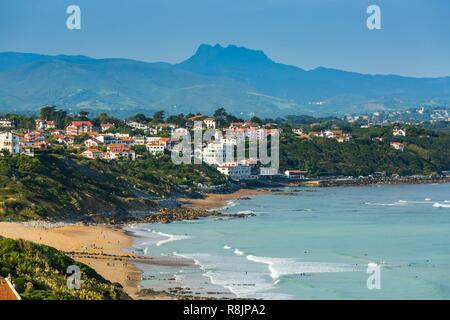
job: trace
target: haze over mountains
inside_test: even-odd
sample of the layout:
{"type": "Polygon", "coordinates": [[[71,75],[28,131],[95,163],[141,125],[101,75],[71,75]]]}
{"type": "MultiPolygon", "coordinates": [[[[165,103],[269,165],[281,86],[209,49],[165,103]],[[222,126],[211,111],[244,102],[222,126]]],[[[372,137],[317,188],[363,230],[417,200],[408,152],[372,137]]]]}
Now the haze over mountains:
{"type": "Polygon", "coordinates": [[[275,62],[260,51],[234,46],[223,47],[219,45],[212,46],[203,44],[193,56],[180,64],[158,63],[149,63],[126,59],[95,59],[84,56],[51,56],[26,53],[0,53],[0,111],[26,112],[39,109],[43,105],[52,104],[71,111],[88,110],[95,112],[104,111],[117,115],[125,116],[144,111],[148,113],[162,109],[168,113],[193,112],[211,113],[219,107],[225,107],[230,113],[271,117],[289,114],[332,115],[386,109],[398,109],[422,104],[433,105],[449,104],[450,100],[450,77],[440,78],[411,78],[392,75],[368,75],[319,67],[309,71],[275,62]]]}

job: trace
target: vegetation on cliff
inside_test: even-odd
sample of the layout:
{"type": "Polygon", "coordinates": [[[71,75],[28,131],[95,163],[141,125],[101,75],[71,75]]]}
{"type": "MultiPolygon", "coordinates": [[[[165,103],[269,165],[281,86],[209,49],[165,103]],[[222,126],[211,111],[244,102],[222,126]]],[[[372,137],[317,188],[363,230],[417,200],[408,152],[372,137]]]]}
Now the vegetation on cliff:
{"type": "MultiPolygon", "coordinates": [[[[406,126],[407,135],[403,137],[393,137],[392,132],[393,126],[388,126],[368,128],[362,128],[354,126],[346,126],[343,131],[353,135],[353,141],[340,143],[333,139],[321,138],[301,139],[291,131],[290,127],[284,129],[280,141],[280,165],[282,169],[297,169],[308,170],[309,174],[313,176],[352,175],[350,176],[367,175],[384,171],[388,174],[410,175],[419,174],[430,174],[450,169],[450,134],[443,131],[435,131],[416,126],[406,126]],[[404,152],[395,149],[390,146],[390,142],[400,142],[406,146],[404,152]]],[[[330,123],[308,126],[308,130],[315,131],[330,127],[330,123]]]]}
{"type": "Polygon", "coordinates": [[[51,247],[23,240],[14,240],[6,238],[0,236],[0,275],[4,277],[10,275],[17,291],[24,300],[68,300],[72,299],[83,300],[130,299],[118,284],[113,284],[102,277],[93,269],[81,263],[77,262],[58,250],[51,247]],[[68,289],[66,274],[67,268],[72,265],[79,266],[81,273],[81,278],[80,289],[68,289]]]}
{"type": "Polygon", "coordinates": [[[135,161],[115,161],[91,160],[65,154],[43,153],[32,157],[22,155],[14,156],[5,155],[0,157],[0,220],[22,220],[37,219],[60,220],[64,219],[100,221],[121,219],[133,211],[149,210],[155,206],[154,200],[168,197],[175,194],[194,196],[199,184],[206,185],[217,185],[225,182],[224,177],[216,170],[205,165],[174,165],[169,157],[156,159],[149,156],[135,161]]]}

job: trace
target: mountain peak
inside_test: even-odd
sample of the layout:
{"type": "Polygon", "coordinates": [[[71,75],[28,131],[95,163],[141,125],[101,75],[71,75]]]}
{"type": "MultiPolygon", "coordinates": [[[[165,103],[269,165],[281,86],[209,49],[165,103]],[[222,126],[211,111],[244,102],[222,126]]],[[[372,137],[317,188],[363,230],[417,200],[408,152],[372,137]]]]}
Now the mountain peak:
{"type": "Polygon", "coordinates": [[[201,44],[194,55],[179,65],[188,69],[194,69],[197,71],[207,67],[209,70],[212,66],[231,67],[236,67],[275,64],[263,51],[250,49],[243,47],[239,47],[235,45],[229,45],[225,47],[219,44],[214,45],[206,44],[201,44]]]}

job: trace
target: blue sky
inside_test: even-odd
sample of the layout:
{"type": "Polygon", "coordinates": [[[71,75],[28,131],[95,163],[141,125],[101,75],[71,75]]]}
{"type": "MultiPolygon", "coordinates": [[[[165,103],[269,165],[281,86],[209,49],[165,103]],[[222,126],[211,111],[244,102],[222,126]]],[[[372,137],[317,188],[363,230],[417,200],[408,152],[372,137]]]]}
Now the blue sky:
{"type": "Polygon", "coordinates": [[[120,57],[151,61],[179,62],[189,57],[201,43],[234,44],[262,50],[276,61],[309,69],[322,66],[367,73],[398,74],[412,76],[439,76],[450,75],[450,1],[446,0],[223,0],[41,0],[1,0],[0,5],[0,51],[35,52],[49,54],[81,54],[97,57],[120,57]],[[380,5],[382,14],[382,30],[369,31],[366,27],[366,7],[371,4],[380,5]],[[66,7],[71,4],[79,5],[82,12],[82,29],[69,31],[66,27],[66,7]]]}

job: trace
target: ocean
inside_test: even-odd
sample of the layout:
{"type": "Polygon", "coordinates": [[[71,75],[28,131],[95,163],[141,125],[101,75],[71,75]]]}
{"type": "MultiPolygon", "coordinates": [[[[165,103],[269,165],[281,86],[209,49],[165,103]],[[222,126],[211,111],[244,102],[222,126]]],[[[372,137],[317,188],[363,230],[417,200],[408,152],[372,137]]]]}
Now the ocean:
{"type": "Polygon", "coordinates": [[[279,192],[254,196],[249,199],[235,199],[219,210],[225,213],[252,213],[256,215],[245,218],[220,218],[214,217],[193,221],[184,221],[167,224],[151,224],[135,225],[128,229],[135,234],[135,242],[132,249],[140,254],[190,259],[196,263],[184,266],[162,265],[139,265],[143,272],[142,287],[158,290],[181,290],[189,295],[265,299],[450,299],[450,184],[424,184],[420,185],[379,185],[360,187],[307,188],[286,188],[279,192]],[[370,262],[379,266],[379,289],[368,289],[368,276],[367,269],[370,262]]]}

